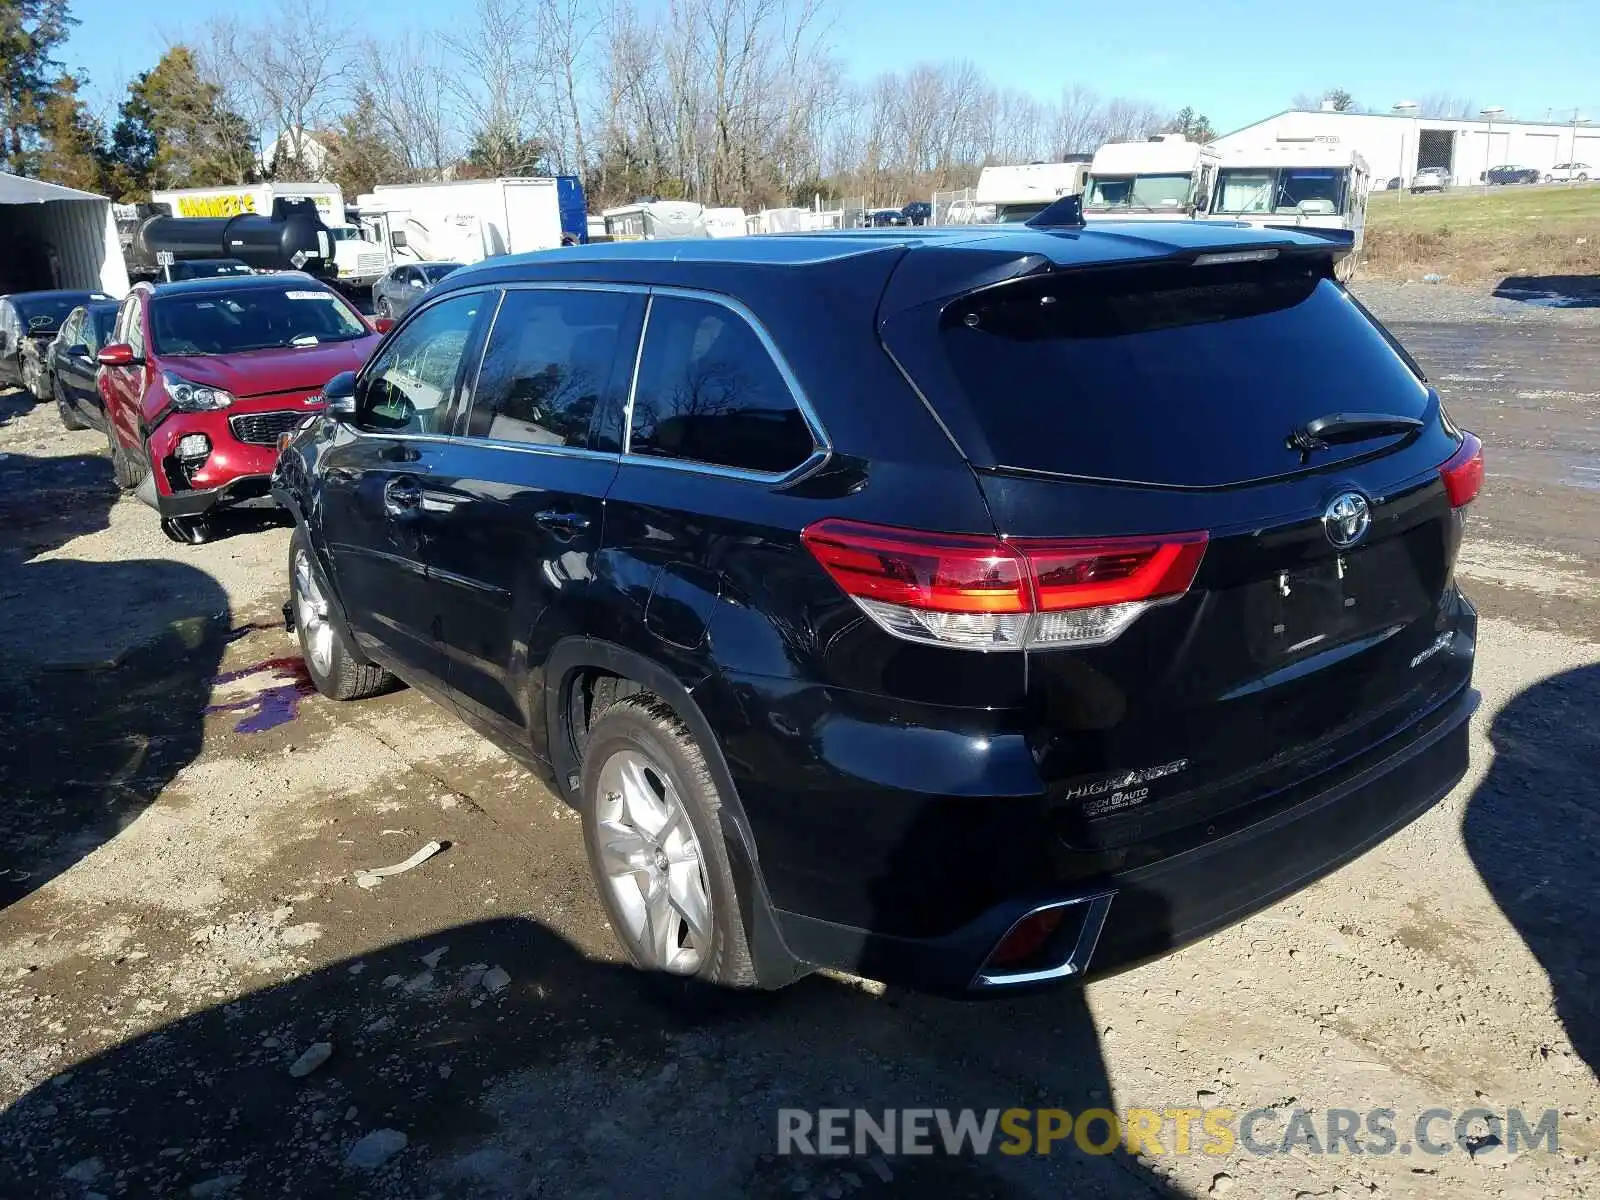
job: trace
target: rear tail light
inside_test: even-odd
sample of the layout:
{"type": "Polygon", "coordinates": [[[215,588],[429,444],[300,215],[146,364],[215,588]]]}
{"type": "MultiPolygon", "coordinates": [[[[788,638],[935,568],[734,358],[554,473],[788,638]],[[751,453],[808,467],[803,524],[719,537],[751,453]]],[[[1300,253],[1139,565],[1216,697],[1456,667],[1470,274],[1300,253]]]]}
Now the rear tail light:
{"type": "Polygon", "coordinates": [[[1205,553],[1206,533],[1086,540],[1016,539],[929,533],[828,518],[804,529],[801,539],[832,578],[876,623],[895,636],[936,645],[983,650],[1005,650],[1103,644],[1114,639],[1148,607],[1186,593],[1205,553]]]}
{"type": "Polygon", "coordinates": [[[1462,443],[1455,453],[1438,469],[1453,508],[1460,508],[1471,502],[1479,493],[1484,479],[1484,465],[1481,440],[1471,433],[1464,433],[1462,443]]]}

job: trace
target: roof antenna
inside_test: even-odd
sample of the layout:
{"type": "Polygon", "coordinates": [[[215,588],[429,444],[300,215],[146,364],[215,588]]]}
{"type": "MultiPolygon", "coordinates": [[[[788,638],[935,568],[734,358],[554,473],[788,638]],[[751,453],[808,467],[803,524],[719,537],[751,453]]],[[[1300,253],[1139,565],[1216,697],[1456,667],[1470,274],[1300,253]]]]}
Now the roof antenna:
{"type": "Polygon", "coordinates": [[[1081,195],[1068,195],[1058,199],[1026,222],[1026,226],[1037,229],[1084,228],[1086,224],[1083,214],[1081,195]]]}

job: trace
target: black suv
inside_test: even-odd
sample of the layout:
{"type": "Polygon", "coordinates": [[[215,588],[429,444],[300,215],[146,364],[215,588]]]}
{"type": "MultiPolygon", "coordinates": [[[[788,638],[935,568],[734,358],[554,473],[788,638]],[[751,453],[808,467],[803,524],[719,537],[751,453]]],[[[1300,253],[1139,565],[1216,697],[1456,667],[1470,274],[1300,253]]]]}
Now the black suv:
{"type": "Polygon", "coordinates": [[[1453,579],[1464,514],[1483,477],[1479,440],[1454,428],[1416,364],[1332,277],[1347,238],[1203,221],[1089,226],[949,228],[599,245],[492,260],[451,274],[390,334],[363,370],[328,384],[328,411],[286,445],[274,491],[295,516],[287,613],[320,691],[350,699],[409,681],[553,780],[583,819],[590,862],[614,928],[639,965],[735,986],[781,986],[820,964],[949,994],[993,993],[1123,967],[1238,919],[1353,858],[1439,801],[1466,771],[1476,616],[1453,579]]]}

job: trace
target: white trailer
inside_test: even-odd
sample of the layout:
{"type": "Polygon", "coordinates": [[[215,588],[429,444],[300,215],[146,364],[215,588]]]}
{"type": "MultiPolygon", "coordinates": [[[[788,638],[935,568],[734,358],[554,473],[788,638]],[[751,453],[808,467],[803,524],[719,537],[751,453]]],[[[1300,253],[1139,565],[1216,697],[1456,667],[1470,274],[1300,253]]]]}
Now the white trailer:
{"type": "Polygon", "coordinates": [[[1085,187],[1083,208],[1086,219],[1107,218],[1146,220],[1175,220],[1192,218],[1197,211],[1203,211],[1212,189],[1220,155],[1209,145],[1191,142],[1179,134],[1165,134],[1145,142],[1107,143],[1094,154],[1085,187]]]}
{"type": "Polygon", "coordinates": [[[716,207],[704,209],[704,220],[708,236],[715,238],[744,236],[748,233],[747,216],[742,208],[732,207],[716,207]]]}
{"type": "Polygon", "coordinates": [[[59,289],[100,291],[120,298],[129,288],[129,279],[109,198],[0,172],[0,294],[59,289]]]}
{"type": "Polygon", "coordinates": [[[1083,162],[1039,163],[983,167],[974,194],[959,214],[951,213],[951,223],[1020,223],[1028,220],[1062,197],[1079,194],[1084,190],[1088,164],[1083,162]]]}
{"type": "Polygon", "coordinates": [[[637,203],[604,210],[602,214],[607,234],[615,241],[698,238],[709,237],[703,205],[686,201],[642,201],[637,203]]]}
{"type": "Polygon", "coordinates": [[[563,244],[560,189],[556,177],[507,177],[445,183],[379,184],[372,193],[357,197],[360,221],[393,248],[397,259],[475,263],[489,257],[557,248],[563,244]]]}
{"type": "Polygon", "coordinates": [[[274,182],[205,188],[163,190],[152,192],[152,202],[167,205],[173,216],[217,218],[252,213],[270,216],[275,199],[312,199],[323,222],[330,230],[336,274],[333,282],[353,288],[370,287],[391,265],[384,244],[364,237],[363,230],[347,222],[342,191],[336,184],[317,182],[274,182]]]}
{"type": "Polygon", "coordinates": [[[1350,230],[1354,238],[1354,251],[1340,264],[1345,275],[1354,267],[1363,245],[1365,214],[1372,177],[1366,160],[1352,146],[1299,139],[1283,139],[1254,146],[1234,145],[1222,151],[1217,178],[1208,208],[1212,216],[1232,218],[1259,227],[1297,227],[1350,230]]]}

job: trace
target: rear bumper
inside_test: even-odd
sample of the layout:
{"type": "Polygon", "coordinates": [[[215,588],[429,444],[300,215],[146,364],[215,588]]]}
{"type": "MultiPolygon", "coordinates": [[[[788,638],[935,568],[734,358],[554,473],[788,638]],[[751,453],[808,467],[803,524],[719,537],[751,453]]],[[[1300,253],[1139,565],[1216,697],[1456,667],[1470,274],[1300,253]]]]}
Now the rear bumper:
{"type": "MultiPolygon", "coordinates": [[[[876,979],[949,995],[995,994],[1110,973],[1160,955],[1247,916],[1353,860],[1437,803],[1462,779],[1468,764],[1468,721],[1478,702],[1477,692],[1465,685],[1404,734],[1391,739],[1355,770],[1320,788],[1314,779],[1269,815],[1158,861],[1057,890],[1030,884],[1034,845],[1016,845],[1007,865],[1015,868],[1016,892],[950,931],[924,937],[884,931],[904,922],[904,913],[889,909],[903,893],[900,883],[886,884],[889,875],[907,868],[907,862],[890,865],[867,888],[888,902],[865,926],[784,909],[784,881],[772,888],[777,925],[789,954],[806,963],[848,970],[876,979]],[[1014,976],[989,985],[980,980],[992,951],[1017,921],[1042,906],[1063,906],[1064,920],[1042,956],[1014,976]]],[[[935,855],[923,863],[924,873],[937,886],[946,865],[935,855]]],[[[971,846],[974,861],[985,856],[981,835],[971,846]]],[[[761,819],[751,813],[759,837],[761,819]]]]}

